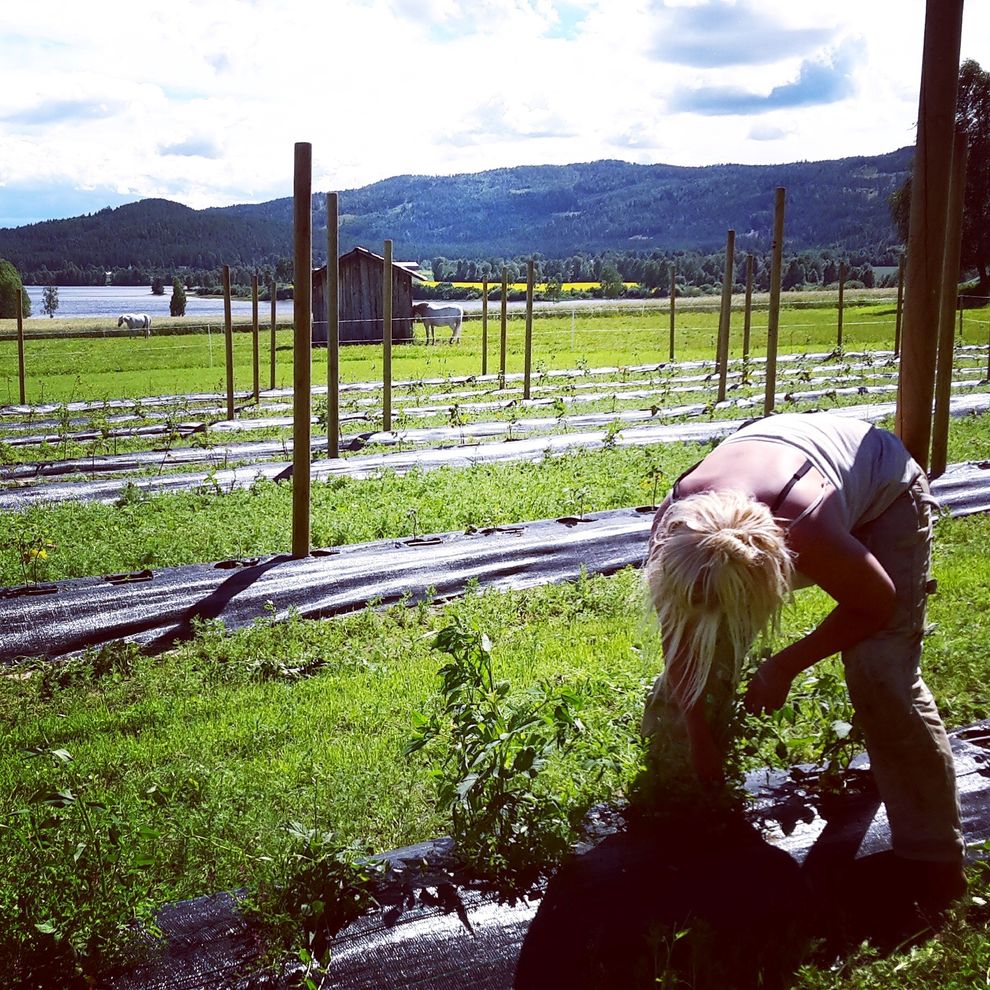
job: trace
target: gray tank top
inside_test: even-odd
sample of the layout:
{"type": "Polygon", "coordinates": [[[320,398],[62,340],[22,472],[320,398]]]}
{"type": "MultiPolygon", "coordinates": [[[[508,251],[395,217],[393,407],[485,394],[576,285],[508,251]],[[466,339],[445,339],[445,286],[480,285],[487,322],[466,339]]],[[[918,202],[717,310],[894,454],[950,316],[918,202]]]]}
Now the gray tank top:
{"type": "Polygon", "coordinates": [[[748,424],[724,440],[724,444],[753,440],[782,444],[799,450],[834,488],[849,532],[879,516],[924,473],[897,436],[863,421],[827,413],[792,413],[772,416],[748,424]]]}

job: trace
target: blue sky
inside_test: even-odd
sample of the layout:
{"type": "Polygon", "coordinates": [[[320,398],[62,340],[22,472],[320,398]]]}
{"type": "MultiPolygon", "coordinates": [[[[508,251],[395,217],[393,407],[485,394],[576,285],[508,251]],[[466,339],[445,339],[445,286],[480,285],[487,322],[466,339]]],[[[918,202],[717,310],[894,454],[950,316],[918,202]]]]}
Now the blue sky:
{"type": "MultiPolygon", "coordinates": [[[[148,197],[164,197],[198,208],[291,196],[294,141],[313,142],[315,190],[348,189],[397,174],[448,174],[517,165],[558,164],[607,158],[682,165],[783,162],[882,153],[914,142],[925,0],[833,0],[828,5],[771,0],[339,0],[316,6],[296,0],[96,0],[86,5],[60,0],[35,0],[26,19],[22,5],[4,4],[0,10],[0,227],[77,215],[148,197]]],[[[990,3],[969,0],[964,21],[962,54],[990,68],[990,3]]]]}

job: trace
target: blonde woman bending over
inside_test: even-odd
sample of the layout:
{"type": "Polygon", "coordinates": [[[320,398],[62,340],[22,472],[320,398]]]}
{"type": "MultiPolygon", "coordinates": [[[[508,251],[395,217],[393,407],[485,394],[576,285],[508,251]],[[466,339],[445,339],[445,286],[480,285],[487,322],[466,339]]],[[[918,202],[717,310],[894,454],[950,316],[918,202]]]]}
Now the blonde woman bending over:
{"type": "Polygon", "coordinates": [[[864,734],[874,776],[887,810],[895,855],[951,898],[964,892],[963,844],[953,761],[944,727],[919,670],[929,577],[933,503],[923,471],[896,436],[861,421],[825,413],[777,415],[743,426],[679,479],[655,516],[644,573],[661,626],[666,664],[648,700],[641,730],[649,738],[657,774],[669,773],[680,760],[681,770],[705,783],[721,782],[728,721],[745,654],[762,631],[774,625],[780,606],[793,588],[817,584],[836,604],[817,628],[763,662],[747,687],[745,702],[749,712],[771,712],[783,706],[795,676],[822,659],[841,652],[851,699],[864,734]]]}

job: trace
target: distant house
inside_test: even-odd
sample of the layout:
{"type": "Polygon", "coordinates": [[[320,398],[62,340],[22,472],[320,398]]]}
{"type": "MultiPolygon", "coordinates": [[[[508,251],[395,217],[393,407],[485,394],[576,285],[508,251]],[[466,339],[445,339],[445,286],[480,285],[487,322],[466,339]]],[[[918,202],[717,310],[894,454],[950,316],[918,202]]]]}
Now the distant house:
{"type": "MultiPolygon", "coordinates": [[[[383,341],[383,286],[384,258],[362,247],[357,247],[339,258],[339,338],[341,343],[376,343],[383,341]]],[[[412,340],[412,280],[427,281],[423,275],[410,270],[409,263],[392,263],[392,304],[393,310],[392,341],[407,342],[412,340]]],[[[328,336],[328,325],[325,294],[327,267],[323,266],[312,273],[313,344],[326,347],[328,336]]]]}

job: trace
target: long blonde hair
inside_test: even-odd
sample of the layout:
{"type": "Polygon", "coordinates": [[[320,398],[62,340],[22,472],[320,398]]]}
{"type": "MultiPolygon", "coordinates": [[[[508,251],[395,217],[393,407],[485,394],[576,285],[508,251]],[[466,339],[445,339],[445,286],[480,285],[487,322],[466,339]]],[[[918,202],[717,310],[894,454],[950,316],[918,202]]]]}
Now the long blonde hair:
{"type": "Polygon", "coordinates": [[[668,507],[651,541],[644,570],[647,587],[661,627],[668,667],[672,657],[683,656],[677,683],[671,685],[681,703],[689,707],[701,698],[710,674],[719,636],[725,636],[731,646],[736,683],[740,675],[742,661],[757,636],[769,626],[775,627],[781,606],[791,587],[793,564],[783,531],[766,505],[736,490],[702,492],[675,501],[668,507]]]}

